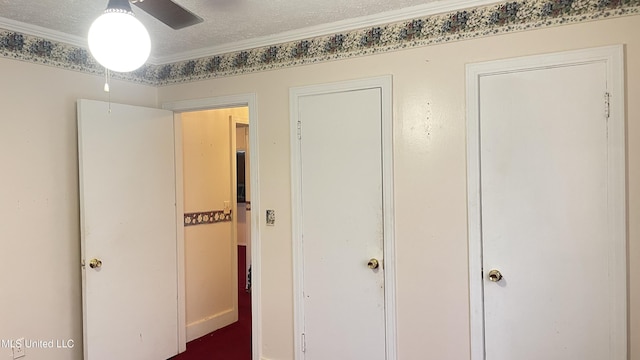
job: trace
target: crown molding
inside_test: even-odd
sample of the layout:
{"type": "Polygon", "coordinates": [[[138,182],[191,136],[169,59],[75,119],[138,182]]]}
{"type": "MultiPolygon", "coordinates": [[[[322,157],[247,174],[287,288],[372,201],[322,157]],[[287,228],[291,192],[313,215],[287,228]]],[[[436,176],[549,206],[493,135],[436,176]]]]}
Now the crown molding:
{"type": "Polygon", "coordinates": [[[82,37],[76,36],[42,27],[21,22],[1,17],[0,18],[0,27],[7,30],[14,31],[46,39],[64,43],[78,47],[88,48],[87,39],[82,37]]]}
{"type": "Polygon", "coordinates": [[[349,31],[372,26],[391,23],[453,11],[498,3],[500,0],[440,0],[416,6],[350,19],[299,29],[237,42],[204,48],[156,58],[156,65],[184,61],[267,46],[337,33],[349,31]]]}

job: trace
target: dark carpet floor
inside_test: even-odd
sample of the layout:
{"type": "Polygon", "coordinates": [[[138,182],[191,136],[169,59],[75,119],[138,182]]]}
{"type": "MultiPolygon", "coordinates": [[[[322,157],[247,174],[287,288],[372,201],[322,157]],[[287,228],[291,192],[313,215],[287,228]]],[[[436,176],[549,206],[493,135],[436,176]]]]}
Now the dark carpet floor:
{"type": "Polygon", "coordinates": [[[251,360],[251,294],[245,291],[246,246],[238,246],[238,295],[239,321],[230,325],[187,343],[187,350],[171,359],[172,360],[251,360]]]}

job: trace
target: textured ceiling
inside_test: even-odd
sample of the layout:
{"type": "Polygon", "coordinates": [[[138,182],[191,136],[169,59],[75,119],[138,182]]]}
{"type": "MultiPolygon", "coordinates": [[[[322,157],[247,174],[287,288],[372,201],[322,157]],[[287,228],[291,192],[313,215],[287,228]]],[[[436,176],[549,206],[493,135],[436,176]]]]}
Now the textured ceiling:
{"type": "MultiPolygon", "coordinates": [[[[175,60],[181,57],[212,55],[215,49],[246,43],[258,39],[265,43],[272,39],[275,44],[282,35],[306,29],[328,28],[327,24],[347,24],[350,19],[363,18],[374,18],[401,10],[408,11],[425,5],[426,0],[173,0],[177,3],[203,18],[205,22],[179,30],[174,30],[134,6],[133,11],[148,29],[152,39],[152,58],[157,62],[166,62],[175,60]]],[[[37,1],[17,0],[0,0],[0,27],[11,28],[7,24],[27,24],[41,28],[46,33],[49,29],[63,37],[67,35],[81,42],[86,42],[86,35],[93,20],[103,12],[108,0],[41,0],[37,1]]]]}

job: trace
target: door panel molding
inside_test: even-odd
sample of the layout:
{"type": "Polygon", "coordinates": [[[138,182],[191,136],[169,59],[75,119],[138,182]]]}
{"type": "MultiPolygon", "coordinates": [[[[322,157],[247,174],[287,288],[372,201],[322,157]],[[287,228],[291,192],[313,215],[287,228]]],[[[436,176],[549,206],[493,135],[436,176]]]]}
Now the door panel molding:
{"type": "Polygon", "coordinates": [[[384,228],[383,232],[384,270],[385,291],[384,295],[385,307],[386,360],[397,360],[396,304],[395,239],[393,165],[392,98],[392,76],[379,77],[332,83],[290,88],[290,128],[291,162],[292,227],[294,312],[294,353],[295,359],[304,359],[302,335],[304,328],[303,271],[303,250],[301,242],[302,236],[301,162],[300,143],[298,137],[298,127],[299,113],[298,102],[301,97],[358,90],[378,88],[381,92],[382,136],[382,160],[383,204],[384,228]]]}
{"type": "Polygon", "coordinates": [[[610,309],[611,335],[610,359],[623,360],[627,358],[627,314],[626,219],[625,134],[624,103],[624,50],[622,45],[603,47],[471,64],[466,66],[467,108],[467,165],[469,272],[471,360],[485,360],[485,346],[483,298],[481,198],[480,175],[480,81],[481,77],[515,72],[562,67],[593,63],[604,63],[606,68],[607,90],[610,95],[610,114],[607,125],[608,173],[608,233],[611,240],[611,246],[609,254],[609,272],[612,278],[608,289],[612,300],[610,309]]]}
{"type": "MultiPolygon", "coordinates": [[[[182,162],[181,158],[182,150],[181,117],[179,113],[203,110],[208,110],[224,108],[241,107],[249,107],[249,148],[251,152],[250,173],[250,188],[252,189],[251,236],[252,290],[251,294],[252,320],[252,360],[261,360],[262,346],[262,339],[260,331],[262,327],[262,317],[259,309],[261,302],[261,278],[260,274],[261,262],[260,228],[259,215],[261,211],[260,202],[259,162],[257,98],[255,93],[242,94],[162,103],[162,108],[175,112],[174,122],[176,141],[177,170],[178,184],[182,186],[182,162]]],[[[186,334],[184,252],[184,237],[179,235],[184,233],[184,222],[182,216],[178,216],[178,235],[179,295],[178,301],[180,309],[178,323],[182,324],[180,336],[181,351],[186,350],[186,334]]],[[[177,211],[180,215],[184,212],[183,203],[183,192],[178,192],[176,197],[177,211]]]]}

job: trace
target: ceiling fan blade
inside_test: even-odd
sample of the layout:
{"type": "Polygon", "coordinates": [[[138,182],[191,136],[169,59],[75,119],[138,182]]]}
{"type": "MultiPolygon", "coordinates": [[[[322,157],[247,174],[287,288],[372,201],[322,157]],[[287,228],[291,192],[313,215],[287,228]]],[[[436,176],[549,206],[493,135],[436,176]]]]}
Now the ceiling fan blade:
{"type": "Polygon", "coordinates": [[[177,30],[203,22],[203,19],[170,0],[148,0],[144,1],[138,1],[133,4],[170,27],[177,30]]]}

